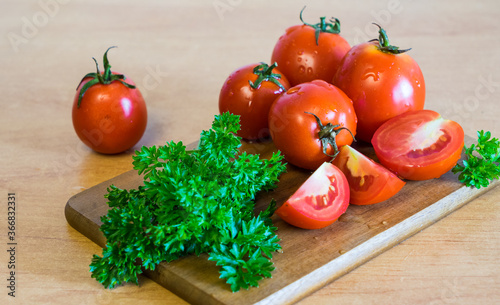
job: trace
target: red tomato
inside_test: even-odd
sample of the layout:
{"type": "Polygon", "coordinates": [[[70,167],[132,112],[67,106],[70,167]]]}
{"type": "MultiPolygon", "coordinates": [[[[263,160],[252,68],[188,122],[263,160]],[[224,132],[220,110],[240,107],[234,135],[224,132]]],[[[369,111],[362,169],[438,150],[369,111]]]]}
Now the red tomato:
{"type": "Polygon", "coordinates": [[[286,76],[292,86],[317,79],[331,82],[334,75],[342,59],[350,48],[349,44],[340,34],[340,23],[338,19],[332,18],[331,23],[325,22],[325,17],[320,17],[320,23],[314,25],[305,23],[302,19],[302,10],[299,17],[303,24],[289,27],[283,35],[278,40],[274,48],[271,59],[272,62],[277,62],[280,69],[286,76]]]}
{"type": "Polygon", "coordinates": [[[294,226],[305,229],[318,229],[326,227],[336,221],[346,210],[349,204],[349,187],[345,176],[339,169],[330,163],[325,162],[311,175],[285,203],[276,210],[276,214],[286,222],[294,226]]]}
{"type": "Polygon", "coordinates": [[[379,42],[369,42],[356,45],[346,54],[332,82],[342,90],[352,99],[358,119],[358,132],[357,139],[369,142],[377,128],[390,118],[407,111],[423,109],[425,100],[425,85],[423,75],[417,63],[404,50],[400,50],[396,47],[389,45],[385,32],[381,28],[379,42]]]}
{"type": "Polygon", "coordinates": [[[340,153],[331,163],[338,167],[345,175],[349,184],[350,190],[350,203],[357,205],[366,205],[378,203],[386,200],[398,193],[406,183],[400,179],[393,173],[384,167],[370,159],[353,148],[349,144],[340,148],[340,153]]]}
{"type": "Polygon", "coordinates": [[[104,66],[105,70],[102,74],[97,67],[97,73],[90,73],[86,75],[78,86],[73,105],[72,114],[73,126],[79,138],[88,146],[97,152],[105,154],[114,154],[122,152],[134,146],[141,138],[146,128],[147,122],[147,110],[143,97],[132,81],[127,79],[123,75],[111,72],[107,56],[108,49],[104,55],[104,66]]]}
{"type": "Polygon", "coordinates": [[[245,66],[233,72],[226,80],[220,92],[219,99],[219,109],[220,113],[229,112],[240,116],[241,129],[236,134],[244,139],[255,140],[269,137],[268,119],[268,115],[271,105],[277,97],[290,88],[289,82],[276,67],[276,64],[269,66],[263,63],[258,63],[245,66]]]}
{"type": "Polygon", "coordinates": [[[464,143],[464,132],[461,126],[453,121],[443,119],[439,113],[429,110],[407,112],[391,119],[384,123],[376,132],[373,137],[372,142],[376,155],[382,164],[402,177],[411,180],[425,180],[439,177],[449,171],[457,162],[460,157],[464,143]]]}
{"type": "Polygon", "coordinates": [[[285,93],[277,98],[271,107],[269,114],[269,126],[271,136],[276,147],[281,151],[288,162],[299,167],[314,170],[324,162],[329,161],[338,151],[338,147],[351,144],[356,133],[356,115],[350,99],[340,90],[334,86],[322,80],[316,80],[311,82],[304,83],[291,88],[285,93]]]}

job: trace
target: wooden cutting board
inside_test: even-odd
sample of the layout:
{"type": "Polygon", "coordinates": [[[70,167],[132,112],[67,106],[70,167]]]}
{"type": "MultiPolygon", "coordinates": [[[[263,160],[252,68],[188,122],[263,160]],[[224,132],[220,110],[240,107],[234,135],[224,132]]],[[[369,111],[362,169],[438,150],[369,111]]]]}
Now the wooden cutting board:
{"type": "MultiPolygon", "coordinates": [[[[498,184],[498,180],[487,188],[478,189],[465,187],[457,180],[457,176],[450,172],[437,179],[422,181],[409,181],[398,194],[385,202],[368,206],[350,206],[345,214],[336,222],[330,226],[320,230],[303,230],[288,225],[275,215],[272,219],[278,228],[277,232],[284,252],[274,254],[273,259],[276,268],[271,279],[265,279],[260,282],[260,287],[233,293],[225,282],[219,278],[218,268],[214,262],[207,261],[207,255],[185,257],[173,262],[160,264],[154,272],[147,272],[146,275],[192,304],[289,304],[297,301],[437,221],[498,184]]],[[[101,224],[100,217],[106,214],[108,209],[104,195],[108,186],[113,184],[121,188],[135,188],[142,183],[141,177],[134,171],[130,171],[95,186],[71,197],[65,206],[65,216],[71,226],[102,247],[107,242],[99,229],[101,224]]],[[[257,210],[264,209],[273,197],[280,206],[307,178],[311,172],[288,165],[287,172],[281,176],[278,188],[270,192],[260,194],[256,201],[257,210]]],[[[270,143],[243,143],[242,149],[250,153],[259,153],[263,159],[269,157],[275,149],[274,144],[270,143]]],[[[375,159],[372,147],[357,145],[357,149],[375,159]]],[[[466,144],[470,145],[472,138],[466,136],[466,144]]]]}

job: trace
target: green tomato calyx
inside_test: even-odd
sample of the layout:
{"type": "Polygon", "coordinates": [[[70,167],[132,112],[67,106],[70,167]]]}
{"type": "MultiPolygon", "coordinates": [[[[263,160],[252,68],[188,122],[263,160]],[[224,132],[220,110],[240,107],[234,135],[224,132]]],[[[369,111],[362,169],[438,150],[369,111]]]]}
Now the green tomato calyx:
{"type": "Polygon", "coordinates": [[[386,32],[381,26],[375,23],[372,24],[376,25],[379,29],[379,38],[370,40],[370,42],[374,42],[372,41],[378,42],[379,46],[378,48],[383,52],[389,53],[392,54],[399,54],[404,53],[410,50],[411,50],[411,48],[407,49],[400,49],[396,46],[390,45],[387,33],[386,32]]]}
{"type": "Polygon", "coordinates": [[[250,86],[254,89],[258,89],[263,81],[267,81],[271,82],[278,86],[282,91],[286,91],[286,89],[279,81],[281,75],[277,73],[272,73],[273,69],[277,67],[277,63],[275,62],[270,66],[267,64],[262,62],[254,68],[253,73],[258,76],[254,83],[250,79],[249,82],[250,86]]]}
{"type": "Polygon", "coordinates": [[[310,112],[304,112],[310,114],[314,116],[316,120],[320,130],[318,134],[319,138],[321,141],[323,152],[326,155],[332,158],[332,160],[340,153],[339,149],[336,142],[336,136],[343,130],[347,130],[352,137],[355,142],[356,140],[352,133],[347,127],[343,127],[339,124],[334,125],[330,122],[324,126],[318,116],[310,112]],[[335,154],[331,155],[327,153],[327,149],[329,145],[333,148],[335,154]]]}
{"type": "Polygon", "coordinates": [[[116,46],[112,46],[107,49],[103,57],[104,71],[105,72],[101,73],[96,58],[92,57],[95,63],[97,72],[87,73],[82,79],[77,87],[77,91],[83,81],[87,78],[93,78],[83,85],[80,91],[78,98],[78,102],[77,107],[79,108],[84,95],[87,90],[92,86],[99,83],[105,85],[110,84],[115,81],[119,81],[128,88],[135,89],[136,87],[123,81],[127,78],[122,74],[115,74],[111,72],[111,66],[109,63],[107,56],[108,51],[113,48],[116,48],[116,46]]]}
{"type": "Polygon", "coordinates": [[[332,17],[330,18],[330,22],[325,21],[326,17],[320,17],[320,22],[316,24],[310,24],[303,21],[302,14],[306,7],[304,6],[300,13],[300,19],[303,24],[314,28],[315,30],[315,37],[316,45],[318,45],[319,37],[320,33],[324,33],[339,34],[340,32],[340,22],[338,18],[332,17]]]}

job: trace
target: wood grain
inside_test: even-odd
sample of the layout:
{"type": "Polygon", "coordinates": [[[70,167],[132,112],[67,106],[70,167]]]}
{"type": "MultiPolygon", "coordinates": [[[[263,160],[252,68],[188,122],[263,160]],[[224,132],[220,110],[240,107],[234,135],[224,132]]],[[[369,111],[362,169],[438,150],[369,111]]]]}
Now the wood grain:
{"type": "MultiPolygon", "coordinates": [[[[273,259],[276,269],[273,273],[273,278],[263,280],[260,287],[236,293],[231,292],[228,285],[218,278],[218,269],[213,262],[209,262],[206,255],[197,256],[188,256],[170,263],[161,263],[155,271],[149,271],[145,273],[161,285],[193,304],[290,304],[301,299],[437,221],[495,186],[497,181],[487,188],[478,189],[466,187],[457,181],[456,177],[450,172],[437,179],[422,181],[409,181],[398,194],[386,201],[375,205],[361,206],[351,205],[338,221],[326,228],[319,230],[303,230],[288,225],[275,215],[272,220],[278,228],[278,235],[282,241],[283,253],[276,254],[273,259]]],[[[121,188],[135,188],[142,184],[142,178],[134,171],[130,171],[71,197],[66,205],[65,214],[68,221],[73,227],[102,247],[106,241],[99,229],[101,216],[106,214],[108,209],[104,195],[111,184],[121,188]]],[[[264,210],[271,199],[275,199],[279,207],[308,178],[311,172],[288,165],[287,172],[282,175],[276,189],[270,192],[260,193],[256,200],[256,210],[264,210]]],[[[266,143],[245,143],[240,150],[258,154],[263,158],[269,158],[276,149],[271,141],[266,143]]],[[[371,147],[367,145],[356,145],[357,149],[376,159],[371,147]]],[[[466,137],[467,144],[471,143],[472,138],[466,137]]]]}
{"type": "MultiPolygon", "coordinates": [[[[493,0],[469,1],[465,0],[419,1],[390,0],[314,1],[309,0],[191,1],[126,0],[114,1],[24,1],[4,0],[0,10],[0,82],[1,93],[0,128],[0,202],[5,205],[7,192],[16,192],[18,199],[18,293],[15,299],[7,296],[4,284],[0,290],[0,304],[96,304],[169,305],[188,304],[185,300],[145,276],[139,277],[139,286],[132,284],[108,291],[89,276],[89,265],[92,255],[101,251],[100,247],[69,225],[64,215],[65,205],[70,197],[132,169],[131,160],[132,150],[119,155],[107,156],[96,154],[82,145],[73,130],[71,119],[71,107],[77,84],[86,73],[96,71],[92,56],[101,62],[103,52],[111,45],[119,46],[108,54],[114,70],[124,73],[138,85],[146,100],[149,115],[146,133],[136,147],[162,144],[171,140],[189,143],[196,141],[201,130],[209,127],[217,108],[217,100],[221,85],[233,69],[253,62],[268,61],[274,45],[287,26],[301,23],[297,15],[305,5],[304,20],[313,23],[321,16],[336,16],[342,21],[342,34],[351,45],[375,37],[372,22],[378,22],[387,30],[391,42],[403,48],[413,48],[409,53],[420,65],[426,81],[426,107],[460,123],[467,134],[472,135],[479,129],[490,130],[496,137],[500,136],[500,51],[500,2],[493,0]],[[229,4],[220,15],[213,5],[229,4]],[[22,38],[17,46],[10,42],[15,35],[22,38]]],[[[496,187],[424,230],[301,300],[298,305],[351,304],[500,304],[500,187],[496,187]]],[[[7,279],[7,252],[0,246],[0,278],[7,279]]],[[[0,243],[5,246],[7,233],[6,212],[0,214],[0,243]]]]}

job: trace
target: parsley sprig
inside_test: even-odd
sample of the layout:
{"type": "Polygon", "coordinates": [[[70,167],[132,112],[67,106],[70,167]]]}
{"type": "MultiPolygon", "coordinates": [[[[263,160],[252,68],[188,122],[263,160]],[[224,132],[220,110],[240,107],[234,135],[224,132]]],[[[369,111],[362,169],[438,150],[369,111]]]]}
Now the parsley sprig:
{"type": "Polygon", "coordinates": [[[489,131],[485,132],[482,130],[477,132],[478,140],[478,144],[473,144],[469,147],[465,146],[465,158],[462,162],[462,164],[458,163],[451,171],[455,174],[459,173],[458,180],[468,186],[473,186],[477,188],[486,187],[490,184],[491,181],[500,177],[500,141],[496,138],[491,138],[491,134],[489,131]]]}
{"type": "Polygon", "coordinates": [[[94,255],[90,267],[93,276],[108,289],[126,282],[139,282],[137,277],[145,269],[154,270],[159,263],[165,261],[169,262],[189,254],[208,253],[208,259],[220,266],[220,278],[225,279],[233,291],[258,285],[259,279],[270,277],[273,270],[272,253],[282,248],[270,218],[276,208],[273,200],[266,209],[255,216],[254,200],[258,191],[275,189],[279,175],[285,171],[281,153],[275,153],[267,160],[245,152],[239,153],[240,138],[234,135],[240,128],[239,117],[228,113],[215,116],[211,129],[201,133],[198,149],[188,152],[183,144],[171,142],[163,146],[142,147],[133,158],[134,169],[144,176],[144,183],[136,189],[127,190],[111,185],[106,196],[111,209],[101,219],[102,223],[101,230],[107,239],[107,244],[102,252],[102,256],[94,255]]]}

